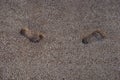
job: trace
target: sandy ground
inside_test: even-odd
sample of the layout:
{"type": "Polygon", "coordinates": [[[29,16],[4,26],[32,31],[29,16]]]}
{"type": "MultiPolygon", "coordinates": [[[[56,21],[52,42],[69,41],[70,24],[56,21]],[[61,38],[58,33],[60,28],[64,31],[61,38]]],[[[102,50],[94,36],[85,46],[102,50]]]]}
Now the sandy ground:
{"type": "Polygon", "coordinates": [[[0,80],[120,80],[120,0],[0,0],[0,80]],[[45,35],[45,38],[38,43],[33,43],[19,33],[22,27],[28,27],[32,30],[36,31],[41,32],[45,35]],[[91,43],[86,45],[82,43],[83,37],[88,35],[92,32],[99,29],[106,34],[106,38],[101,41],[95,41],[91,43]]]}

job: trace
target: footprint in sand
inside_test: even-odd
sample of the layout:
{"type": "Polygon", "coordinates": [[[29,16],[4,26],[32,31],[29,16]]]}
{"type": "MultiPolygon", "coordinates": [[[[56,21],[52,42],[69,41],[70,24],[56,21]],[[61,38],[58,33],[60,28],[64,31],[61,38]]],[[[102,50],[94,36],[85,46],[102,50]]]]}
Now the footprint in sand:
{"type": "Polygon", "coordinates": [[[101,31],[97,30],[93,32],[87,36],[82,39],[82,43],[84,44],[88,44],[92,42],[99,41],[103,40],[105,37],[105,36],[101,31]]]}
{"type": "Polygon", "coordinates": [[[20,34],[24,36],[32,42],[36,43],[40,42],[41,38],[42,40],[43,38],[44,37],[42,33],[36,32],[32,30],[29,30],[31,29],[24,27],[26,28],[22,28],[20,32],[20,34]]]}

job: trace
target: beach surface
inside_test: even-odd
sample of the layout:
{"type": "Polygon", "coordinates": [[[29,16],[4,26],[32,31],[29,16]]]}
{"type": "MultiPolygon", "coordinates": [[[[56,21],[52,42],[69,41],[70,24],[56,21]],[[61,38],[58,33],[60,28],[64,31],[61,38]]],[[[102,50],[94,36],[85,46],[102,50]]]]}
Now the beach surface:
{"type": "Polygon", "coordinates": [[[120,0],[0,0],[0,80],[120,80],[120,0]],[[44,38],[39,42],[35,43],[30,41],[29,39],[24,36],[20,35],[20,30],[26,27],[32,30],[44,34],[44,38]],[[93,40],[87,44],[83,44],[82,39],[95,31],[98,30],[106,37],[101,40],[93,40]]]}

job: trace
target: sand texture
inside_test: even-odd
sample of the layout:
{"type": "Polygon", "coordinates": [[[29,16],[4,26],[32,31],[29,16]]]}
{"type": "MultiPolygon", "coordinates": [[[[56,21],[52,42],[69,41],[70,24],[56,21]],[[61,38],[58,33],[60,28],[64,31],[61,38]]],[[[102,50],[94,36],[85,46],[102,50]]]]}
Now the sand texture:
{"type": "Polygon", "coordinates": [[[0,0],[0,80],[120,80],[120,0],[0,0]],[[45,35],[41,41],[38,37],[32,37],[32,39],[38,38],[32,41],[38,41],[34,43],[24,36],[20,34],[21,29],[26,27],[35,32],[39,32],[45,35]],[[86,40],[89,42],[81,41],[87,36],[97,30],[102,34],[97,33],[93,36],[86,40]],[[101,37],[101,34],[106,37],[104,38],[101,37]],[[84,44],[83,42],[88,43],[90,44],[84,44]]]}

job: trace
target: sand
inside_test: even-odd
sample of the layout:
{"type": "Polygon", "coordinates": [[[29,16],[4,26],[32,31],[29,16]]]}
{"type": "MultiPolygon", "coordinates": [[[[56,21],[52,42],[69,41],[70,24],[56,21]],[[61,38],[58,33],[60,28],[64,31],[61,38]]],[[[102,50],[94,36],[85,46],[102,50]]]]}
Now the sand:
{"type": "Polygon", "coordinates": [[[120,0],[0,0],[0,80],[120,80],[120,0]],[[34,31],[43,33],[45,35],[44,39],[37,43],[30,42],[29,40],[20,34],[20,30],[25,27],[27,27],[34,31]],[[96,30],[99,30],[105,34],[106,38],[100,41],[94,41],[89,44],[83,44],[82,41],[83,38],[91,33],[96,30]]]}

